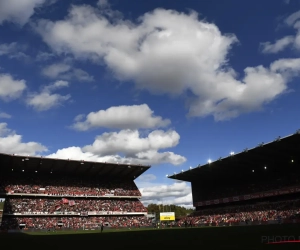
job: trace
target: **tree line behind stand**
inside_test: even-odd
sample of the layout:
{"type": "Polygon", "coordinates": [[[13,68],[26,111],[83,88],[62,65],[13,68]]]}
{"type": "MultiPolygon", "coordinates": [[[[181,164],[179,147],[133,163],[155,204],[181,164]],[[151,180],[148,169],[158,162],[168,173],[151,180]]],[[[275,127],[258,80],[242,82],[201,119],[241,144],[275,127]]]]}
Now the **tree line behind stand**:
{"type": "Polygon", "coordinates": [[[175,214],[175,218],[177,219],[181,217],[186,216],[194,212],[194,208],[187,208],[179,206],[173,205],[154,204],[150,204],[148,206],[147,205],[148,213],[154,213],[156,214],[156,218],[159,218],[159,214],[162,212],[174,212],[175,214]]]}

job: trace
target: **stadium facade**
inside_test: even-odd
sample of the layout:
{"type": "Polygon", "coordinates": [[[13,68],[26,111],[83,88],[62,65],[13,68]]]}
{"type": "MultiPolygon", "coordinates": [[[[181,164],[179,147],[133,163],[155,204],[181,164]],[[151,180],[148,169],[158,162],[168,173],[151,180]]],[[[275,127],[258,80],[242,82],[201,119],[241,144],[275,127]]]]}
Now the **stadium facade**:
{"type": "Polygon", "coordinates": [[[300,222],[298,219],[300,215],[300,130],[294,134],[283,138],[278,137],[273,142],[267,143],[260,143],[257,147],[250,149],[244,149],[243,152],[235,154],[233,152],[227,157],[218,159],[210,162],[202,166],[198,166],[171,176],[168,178],[191,182],[193,202],[196,211],[191,216],[190,221],[195,224],[210,225],[241,223],[248,224],[275,223],[285,221],[300,222]]]}
{"type": "Polygon", "coordinates": [[[105,163],[56,159],[40,157],[34,157],[4,154],[0,154],[0,199],[4,199],[1,228],[3,230],[35,229],[52,230],[61,228],[68,229],[99,229],[102,225],[113,228],[122,227],[136,227],[151,226],[151,221],[147,216],[147,210],[140,201],[141,194],[134,182],[135,179],[150,168],[150,166],[105,163]]]}

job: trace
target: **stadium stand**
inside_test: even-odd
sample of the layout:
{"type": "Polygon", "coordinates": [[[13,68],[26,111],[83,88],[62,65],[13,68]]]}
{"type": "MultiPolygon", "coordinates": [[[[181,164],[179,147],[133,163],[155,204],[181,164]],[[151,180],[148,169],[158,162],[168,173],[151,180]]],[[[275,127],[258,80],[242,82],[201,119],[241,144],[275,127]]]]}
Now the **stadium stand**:
{"type": "Polygon", "coordinates": [[[299,157],[300,149],[300,130],[294,134],[283,138],[278,138],[272,142],[266,144],[262,143],[252,149],[247,149],[240,153],[231,155],[206,164],[175,175],[169,176],[169,178],[178,180],[191,182],[193,201],[195,212],[179,221],[178,226],[188,226],[245,225],[283,223],[300,223],[300,161],[299,157]]]}
{"type": "Polygon", "coordinates": [[[115,164],[63,160],[0,154],[0,162],[1,166],[0,173],[0,196],[5,199],[1,226],[1,230],[29,230],[80,229],[92,229],[99,228],[102,224],[109,228],[122,227],[140,227],[151,226],[153,220],[146,218],[147,210],[140,201],[141,194],[134,182],[137,177],[147,170],[150,166],[115,164]]]}

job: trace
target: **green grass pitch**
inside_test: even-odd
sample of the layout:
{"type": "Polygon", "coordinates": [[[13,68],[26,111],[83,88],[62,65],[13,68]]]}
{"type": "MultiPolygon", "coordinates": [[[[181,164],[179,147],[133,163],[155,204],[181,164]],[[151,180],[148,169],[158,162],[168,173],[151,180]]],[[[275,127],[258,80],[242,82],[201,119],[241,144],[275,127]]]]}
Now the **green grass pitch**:
{"type": "Polygon", "coordinates": [[[85,250],[94,249],[184,249],[202,249],[226,249],[235,250],[284,249],[300,249],[300,243],[272,244],[264,244],[268,241],[272,241],[275,236],[277,240],[284,239],[300,239],[300,225],[292,224],[294,225],[272,225],[250,226],[228,227],[185,228],[163,229],[136,229],[104,230],[102,234],[98,231],[75,231],[73,232],[61,231],[46,233],[4,233],[0,234],[0,239],[1,245],[9,245],[11,249],[16,249],[23,246],[47,246],[47,249],[54,246],[57,249],[72,247],[80,248],[85,250]]]}

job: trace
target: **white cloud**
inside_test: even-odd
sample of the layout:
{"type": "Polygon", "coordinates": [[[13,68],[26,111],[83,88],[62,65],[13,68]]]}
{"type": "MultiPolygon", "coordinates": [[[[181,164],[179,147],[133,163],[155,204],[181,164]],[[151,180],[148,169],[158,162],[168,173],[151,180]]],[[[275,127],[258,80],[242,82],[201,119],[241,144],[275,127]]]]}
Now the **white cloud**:
{"type": "Polygon", "coordinates": [[[300,19],[300,10],[292,14],[285,19],[285,23],[290,26],[294,25],[297,20],[300,19]]]}
{"type": "Polygon", "coordinates": [[[267,54],[268,53],[277,53],[284,50],[285,49],[289,46],[293,44],[294,42],[294,36],[287,36],[278,40],[273,44],[269,42],[266,42],[261,44],[262,48],[262,52],[267,54]]]}
{"type": "Polygon", "coordinates": [[[14,43],[6,44],[0,44],[0,56],[10,54],[15,52],[17,45],[17,43],[13,42],[14,43]]]}
{"type": "Polygon", "coordinates": [[[84,114],[80,114],[78,115],[74,118],[74,122],[78,122],[82,121],[85,117],[85,115],[84,114]]]}
{"type": "Polygon", "coordinates": [[[30,57],[23,52],[24,50],[25,52],[26,46],[20,45],[15,42],[13,42],[9,44],[0,44],[0,56],[4,56],[4,55],[11,59],[27,59],[30,57]]]}
{"type": "Polygon", "coordinates": [[[52,93],[55,90],[60,89],[58,88],[68,87],[69,83],[65,81],[56,81],[54,84],[50,85],[44,87],[40,93],[32,93],[28,95],[26,102],[28,106],[30,106],[39,111],[45,111],[63,104],[63,103],[71,98],[72,97],[68,94],[69,95],[63,95],[52,93]]]}
{"type": "Polygon", "coordinates": [[[37,153],[46,152],[47,148],[41,144],[36,142],[22,142],[22,136],[17,134],[16,133],[16,132],[12,130],[7,127],[7,123],[0,123],[0,152],[11,154],[30,155],[36,155],[37,153]]]}
{"type": "Polygon", "coordinates": [[[45,86],[44,91],[49,92],[62,88],[67,87],[69,87],[69,82],[61,80],[59,80],[55,82],[51,85],[45,86]]]}
{"type": "Polygon", "coordinates": [[[165,204],[163,205],[171,204],[188,207],[192,207],[192,197],[191,188],[189,184],[185,182],[176,182],[170,185],[156,183],[150,182],[139,182],[137,179],[136,183],[142,194],[142,201],[145,206],[152,203],[157,204],[165,204]]]}
{"type": "Polygon", "coordinates": [[[73,79],[81,81],[85,81],[89,82],[94,80],[93,76],[91,76],[85,71],[81,69],[74,68],[74,70],[69,64],[63,63],[59,63],[57,64],[53,64],[46,67],[42,70],[42,74],[50,78],[55,79],[60,78],[58,79],[69,80],[73,80],[73,79]]]}
{"type": "Polygon", "coordinates": [[[122,163],[131,164],[154,165],[165,163],[170,163],[174,165],[179,165],[186,161],[185,157],[175,154],[172,152],[158,152],[164,149],[175,147],[179,143],[180,135],[175,131],[170,130],[165,132],[160,130],[153,131],[146,137],[142,138],[137,130],[122,130],[118,132],[104,133],[96,138],[93,144],[82,147],[71,147],[58,150],[57,152],[48,156],[51,158],[58,158],[80,160],[87,160],[92,161],[122,163]]]}
{"type": "Polygon", "coordinates": [[[174,147],[179,143],[180,135],[175,131],[171,130],[167,131],[158,130],[152,131],[146,138],[141,138],[138,130],[122,130],[118,132],[103,133],[101,136],[97,137],[93,144],[84,147],[85,150],[93,153],[107,155],[119,153],[119,152],[126,153],[126,155],[131,155],[140,154],[143,152],[148,152],[151,150],[156,150],[174,147]]]}
{"type": "Polygon", "coordinates": [[[273,43],[269,42],[266,42],[261,44],[263,53],[277,53],[289,47],[298,50],[300,50],[300,11],[297,11],[286,18],[284,22],[287,25],[294,28],[296,32],[296,35],[292,36],[286,36],[282,38],[277,40],[273,43]]]}
{"type": "Polygon", "coordinates": [[[145,174],[141,175],[141,176],[137,178],[137,181],[146,182],[150,182],[156,180],[156,176],[152,174],[145,174]]]}
{"type": "Polygon", "coordinates": [[[243,113],[259,110],[266,104],[283,93],[287,87],[287,79],[278,72],[273,72],[269,69],[261,66],[245,68],[245,76],[238,80],[236,72],[229,66],[228,55],[231,47],[237,42],[237,38],[233,35],[221,33],[217,26],[198,19],[198,15],[194,12],[187,14],[165,9],[157,9],[140,17],[137,23],[122,19],[118,14],[110,11],[109,15],[103,10],[86,5],[71,7],[69,16],[62,20],[53,22],[48,20],[40,20],[36,25],[36,30],[41,34],[43,39],[52,49],[56,54],[71,54],[77,59],[89,59],[104,62],[117,79],[124,81],[134,81],[138,88],[145,89],[153,93],[166,93],[172,95],[180,95],[189,89],[195,98],[189,101],[189,116],[202,116],[213,115],[216,120],[230,119],[243,113]]]}
{"type": "Polygon", "coordinates": [[[300,72],[300,58],[295,58],[293,59],[280,59],[272,63],[270,67],[272,71],[277,72],[281,72],[281,73],[286,75],[286,77],[288,77],[295,74],[299,74],[300,72]]]}
{"type": "Polygon", "coordinates": [[[98,6],[103,8],[104,7],[109,7],[109,3],[108,0],[98,0],[97,4],[98,6]]]}
{"type": "Polygon", "coordinates": [[[51,53],[45,52],[41,52],[41,51],[37,54],[36,59],[38,61],[47,61],[54,57],[55,57],[55,55],[51,53]]]}
{"type": "Polygon", "coordinates": [[[102,127],[109,128],[126,129],[155,128],[160,127],[164,127],[170,124],[170,120],[166,119],[162,119],[162,117],[153,115],[154,112],[145,104],[141,105],[123,106],[111,107],[105,110],[100,110],[97,112],[92,112],[87,115],[85,120],[81,121],[85,117],[82,115],[75,117],[75,123],[72,127],[77,130],[84,131],[94,128],[102,127]]]}
{"type": "Polygon", "coordinates": [[[7,74],[0,74],[0,99],[2,99],[6,101],[8,101],[16,99],[20,97],[27,86],[26,85],[26,81],[24,80],[15,80],[11,75],[7,74]]]}
{"type": "Polygon", "coordinates": [[[47,0],[0,0],[0,26],[4,21],[13,22],[22,25],[26,24],[32,15],[34,14],[35,8],[41,7],[46,1],[47,0]]]}
{"type": "Polygon", "coordinates": [[[59,77],[59,75],[68,71],[71,69],[71,66],[63,63],[58,63],[60,64],[53,64],[46,67],[42,70],[42,74],[50,78],[55,78],[59,77]]]}
{"type": "Polygon", "coordinates": [[[12,116],[4,112],[0,112],[0,118],[10,119],[12,116]]]}

